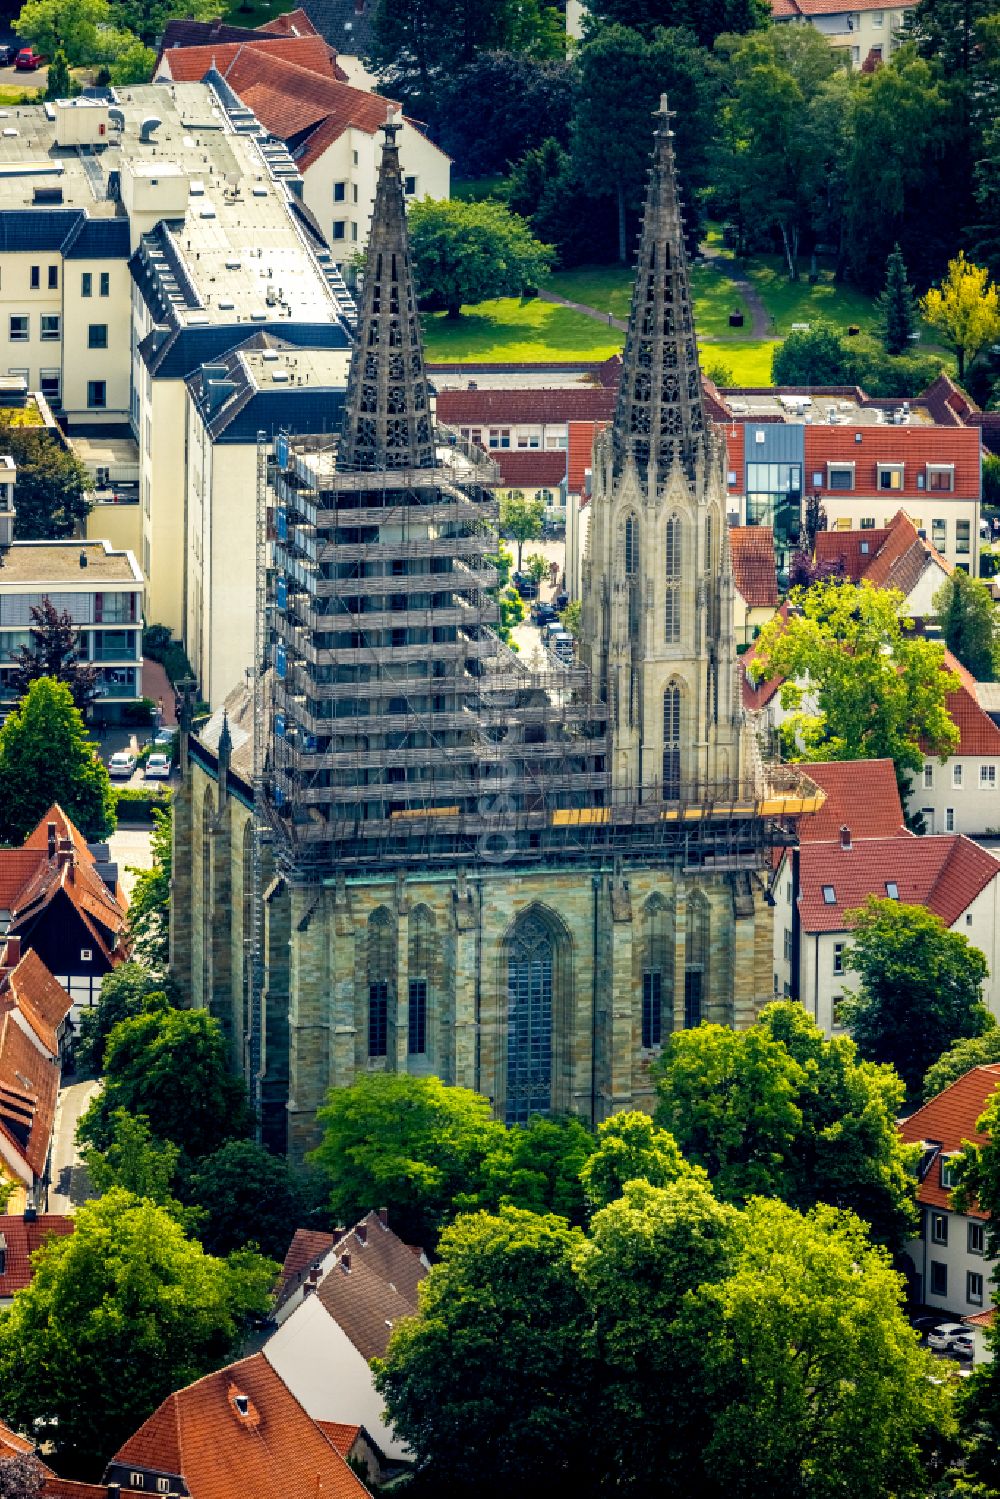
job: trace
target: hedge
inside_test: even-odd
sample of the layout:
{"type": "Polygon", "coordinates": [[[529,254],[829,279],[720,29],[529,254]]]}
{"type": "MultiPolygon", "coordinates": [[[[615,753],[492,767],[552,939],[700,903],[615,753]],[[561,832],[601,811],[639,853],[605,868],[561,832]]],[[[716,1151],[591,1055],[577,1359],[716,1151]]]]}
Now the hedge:
{"type": "Polygon", "coordinates": [[[125,788],[118,792],[116,807],[118,823],[129,823],[152,822],[152,812],[154,808],[166,809],[171,799],[171,792],[166,786],[155,787],[125,788]]]}

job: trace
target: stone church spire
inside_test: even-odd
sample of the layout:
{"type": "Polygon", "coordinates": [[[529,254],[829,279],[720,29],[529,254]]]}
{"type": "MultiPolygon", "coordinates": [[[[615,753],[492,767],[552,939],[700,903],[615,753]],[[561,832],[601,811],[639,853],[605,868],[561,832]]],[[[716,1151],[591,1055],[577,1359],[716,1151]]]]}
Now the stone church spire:
{"type": "Polygon", "coordinates": [[[401,126],[392,119],[391,115],[382,127],[385,136],[370,231],[359,314],[358,333],[346,390],[338,468],[349,471],[409,471],[434,467],[436,461],[431,426],[429,396],[409,252],[403,185],[396,136],[401,126]]]}
{"type": "Polygon", "coordinates": [[[651,484],[663,483],[677,459],[693,479],[698,453],[706,432],[686,254],[667,97],[664,93],[658,110],[652,163],[613,431],[614,474],[620,476],[631,453],[640,476],[645,478],[652,465],[651,484]]]}

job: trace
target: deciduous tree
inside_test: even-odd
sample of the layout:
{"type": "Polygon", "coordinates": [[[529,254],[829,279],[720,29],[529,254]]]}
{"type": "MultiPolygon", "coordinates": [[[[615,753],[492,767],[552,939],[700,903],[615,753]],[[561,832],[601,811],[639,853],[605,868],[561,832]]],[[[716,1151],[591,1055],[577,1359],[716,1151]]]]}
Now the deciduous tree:
{"type": "Polygon", "coordinates": [[[860,585],[831,580],[789,594],[794,611],[787,620],[777,615],[759,636],[754,671],[758,678],[782,677],[781,701],[789,716],[782,729],[788,754],[808,760],[892,759],[904,790],[909,776],[922,768],[926,751],[944,756],[958,744],[958,732],[947,709],[947,694],[959,686],[957,675],[943,669],[943,645],[913,635],[899,614],[904,598],[898,591],[878,589],[864,580],[860,585]]]}
{"type": "MultiPolygon", "coordinates": [[[[540,60],[508,52],[480,52],[468,65],[450,72],[435,85],[434,114],[435,138],[453,157],[455,174],[475,178],[503,172],[551,137],[556,145],[567,145],[578,86],[577,68],[566,58],[540,60]]],[[[511,200],[509,207],[528,218],[525,209],[511,200]]]]}
{"type": "Polygon", "coordinates": [[[966,260],[962,250],[950,263],[940,288],[932,287],[922,300],[921,307],[927,322],[937,329],[956,356],[959,380],[963,379],[967,368],[985,348],[1000,339],[1000,290],[990,281],[987,269],[966,260]]]}
{"type": "Polygon", "coordinates": [[[441,1237],[438,1262],[422,1287],[420,1316],[396,1325],[385,1360],[375,1362],[375,1381],[397,1433],[417,1455],[418,1469],[427,1471],[441,1492],[472,1495],[579,1493],[588,1491],[593,1460],[587,1435],[587,1365],[584,1341],[584,1301],[573,1264],[583,1236],[560,1219],[507,1207],[495,1215],[480,1213],[461,1216],[441,1237]]]}
{"type": "Polygon", "coordinates": [[[75,706],[83,711],[94,697],[97,684],[97,670],[87,662],[81,651],[80,635],[68,610],[58,611],[46,595],[39,604],[30,606],[30,628],[31,644],[20,647],[15,667],[8,675],[8,686],[19,695],[25,694],[32,682],[43,676],[63,682],[69,687],[75,706]]]}
{"type": "Polygon", "coordinates": [[[129,908],[129,928],[135,953],[150,971],[160,974],[166,973],[169,961],[170,887],[172,867],[172,808],[168,805],[165,809],[154,807],[152,813],[154,826],[150,841],[152,864],[150,868],[137,871],[129,908]]]}
{"type": "Polygon", "coordinates": [[[26,0],[14,24],[17,36],[31,43],[46,56],[52,57],[59,50],[74,67],[90,63],[97,59],[99,29],[112,23],[112,10],[108,0],[26,0]]]}
{"type": "Polygon", "coordinates": [[[117,1188],[78,1209],[72,1236],[51,1239],[35,1257],[33,1279],[0,1322],[0,1417],[18,1427],[41,1423],[62,1464],[97,1472],[165,1396],[221,1364],[231,1352],[248,1316],[266,1311],[276,1265],[246,1252],[225,1262],[205,1254],[167,1211],[117,1188]]]}
{"type": "Polygon", "coordinates": [[[296,1171],[284,1157],[277,1157],[253,1141],[241,1140],[230,1142],[195,1165],[184,1183],[184,1196],[200,1210],[201,1224],[195,1231],[209,1254],[225,1255],[252,1243],[273,1259],[283,1260],[295,1228],[312,1225],[319,1183],[312,1183],[301,1173],[296,1171]]]}
{"type": "Polygon", "coordinates": [[[934,1097],[960,1078],[971,1069],[978,1066],[1000,1064],[1000,1029],[994,1022],[979,1035],[958,1040],[948,1047],[928,1069],[924,1075],[922,1093],[925,1101],[934,1097]]]}
{"type": "Polygon", "coordinates": [[[100,761],[67,685],[45,676],[32,682],[27,692],[0,727],[0,839],[19,844],[56,801],[87,838],[104,838],[113,830],[115,798],[105,766],[100,761]]]}
{"type": "Polygon", "coordinates": [[[918,1097],[925,1072],[947,1047],[958,1039],[980,1035],[990,1027],[990,1016],[983,1003],[982,990],[989,971],[985,956],[961,933],[949,930],[938,916],[923,907],[888,899],[870,898],[853,919],[854,941],[845,954],[845,964],[860,977],[859,989],[844,996],[842,1014],[862,1057],[894,1066],[912,1097],[918,1097]]]}
{"type": "Polygon", "coordinates": [[[252,1120],[243,1081],[232,1074],[218,1022],[204,1010],[165,1009],[121,1021],[109,1034],[104,1057],[104,1087],[90,1104],[78,1127],[80,1142],[105,1150],[113,1135],[113,1118],[120,1108],[133,1115],[145,1114],[155,1138],[174,1142],[190,1160],[208,1155],[228,1141],[246,1136],[252,1120]]]}
{"type": "Polygon", "coordinates": [[[506,538],[514,541],[517,546],[517,571],[521,572],[523,547],[525,542],[539,539],[542,535],[544,516],[544,503],[539,499],[528,500],[521,491],[511,491],[501,496],[499,522],[501,534],[506,538]]]}
{"type": "Polygon", "coordinates": [[[481,1169],[481,1185],[456,1196],[456,1210],[483,1209],[490,1211],[508,1205],[540,1213],[554,1213],[576,1224],[582,1223],[585,1209],[581,1177],[595,1144],[593,1134],[578,1117],[571,1115],[562,1117],[535,1117],[526,1125],[495,1131],[481,1169]]]}
{"type": "Polygon", "coordinates": [[[983,583],[956,568],[933,597],[933,603],[947,647],[978,681],[990,681],[994,679],[1000,644],[1000,624],[991,594],[983,583]]]}
{"type": "Polygon", "coordinates": [[[17,468],[15,532],[18,540],[48,540],[65,539],[79,534],[91,509],[92,477],[80,461],[43,429],[4,422],[0,431],[4,451],[14,458],[17,468]]]}
{"type": "Polygon", "coordinates": [[[603,22],[630,28],[651,36],[659,28],[685,28],[694,34],[702,47],[710,48],[721,33],[743,33],[764,28],[770,20],[771,10],[760,0],[681,0],[681,4],[674,4],[669,0],[595,0],[590,12],[603,22]]]}
{"type": "Polygon", "coordinates": [[[349,1087],[332,1089],[317,1117],[324,1130],[323,1140],[310,1159],[329,1181],[331,1212],[336,1222],[351,1223],[374,1207],[387,1206],[399,1234],[430,1249],[453,1212],[457,1195],[479,1190],[483,1160],[503,1133],[503,1126],[492,1120],[489,1100],[465,1088],[447,1086],[435,1077],[420,1078],[388,1073],[362,1077],[349,1087]]]}
{"type": "Polygon", "coordinates": [[[78,1070],[85,1076],[99,1076],[103,1069],[105,1048],[111,1032],[119,1022],[150,1012],[165,1010],[171,1006],[171,997],[162,980],[139,962],[129,961],[110,971],[103,977],[97,1004],[83,1010],[80,1019],[78,1036],[75,1047],[75,1059],[78,1070]]]}
{"type": "Polygon", "coordinates": [[[701,1176],[707,1181],[702,1169],[686,1162],[672,1134],[660,1127],[645,1113],[633,1111],[613,1115],[599,1126],[596,1147],[581,1169],[581,1179],[585,1196],[591,1211],[597,1211],[622,1197],[627,1182],[641,1180],[655,1187],[665,1187],[682,1178],[701,1176]]]}
{"type": "Polygon", "coordinates": [[[419,300],[424,311],[445,310],[450,318],[459,318],[462,306],[497,297],[517,297],[538,287],[550,270],[554,251],[534,238],[525,221],[494,200],[473,201],[425,199],[412,205],[409,213],[411,254],[419,300]]]}

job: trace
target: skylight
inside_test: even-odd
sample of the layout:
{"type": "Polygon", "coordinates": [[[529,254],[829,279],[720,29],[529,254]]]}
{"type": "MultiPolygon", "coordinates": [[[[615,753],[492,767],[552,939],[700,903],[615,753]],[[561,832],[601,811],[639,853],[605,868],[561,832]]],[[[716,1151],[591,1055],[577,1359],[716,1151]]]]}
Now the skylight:
{"type": "Polygon", "coordinates": [[[822,888],[824,902],[829,905],[836,905],[836,895],[835,888],[831,885],[824,885],[822,888]]]}
{"type": "Polygon", "coordinates": [[[896,882],[886,882],[885,888],[887,897],[893,900],[899,900],[899,895],[898,886],[896,882]]]}

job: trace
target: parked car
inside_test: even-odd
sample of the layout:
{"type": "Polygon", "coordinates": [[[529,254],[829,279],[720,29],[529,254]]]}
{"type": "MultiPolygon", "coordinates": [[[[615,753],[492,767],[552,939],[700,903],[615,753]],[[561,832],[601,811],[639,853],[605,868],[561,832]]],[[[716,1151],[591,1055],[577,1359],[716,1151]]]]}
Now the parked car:
{"type": "Polygon", "coordinates": [[[968,1343],[968,1357],[972,1355],[972,1335],[967,1327],[963,1324],[951,1322],[944,1322],[928,1335],[928,1347],[941,1352],[962,1352],[956,1345],[960,1343],[968,1343]]]}
{"type": "Polygon", "coordinates": [[[169,779],[171,768],[171,760],[168,754],[158,752],[149,754],[144,769],[144,775],[146,779],[169,779]]]}
{"type": "Polygon", "coordinates": [[[129,750],[122,750],[113,753],[108,762],[108,773],[113,778],[130,778],[137,768],[137,756],[129,750]]]}
{"type": "Polygon", "coordinates": [[[46,60],[44,56],[36,51],[32,46],[20,48],[17,54],[15,66],[17,70],[26,71],[33,71],[38,69],[46,60]]]}
{"type": "Polygon", "coordinates": [[[550,603],[536,602],[531,608],[531,617],[534,624],[540,627],[555,621],[558,619],[557,611],[550,603]]]}
{"type": "Polygon", "coordinates": [[[522,599],[536,599],[538,595],[538,585],[526,575],[515,571],[512,575],[512,581],[515,588],[522,599]]]}
{"type": "Polygon", "coordinates": [[[560,592],[554,599],[555,608],[559,611],[565,610],[569,602],[569,595],[565,592],[560,592]]]}
{"type": "Polygon", "coordinates": [[[944,1325],[949,1320],[945,1317],[940,1315],[922,1315],[911,1319],[911,1326],[922,1336],[928,1336],[944,1325]]]}
{"type": "Polygon", "coordinates": [[[172,727],[158,729],[151,742],[151,746],[154,751],[170,754],[178,736],[179,729],[172,727]]]}

